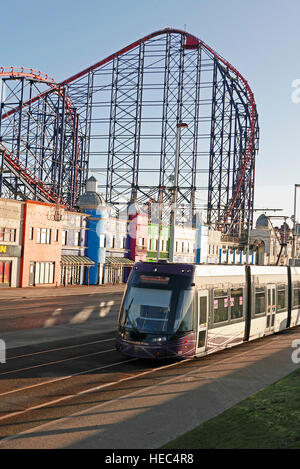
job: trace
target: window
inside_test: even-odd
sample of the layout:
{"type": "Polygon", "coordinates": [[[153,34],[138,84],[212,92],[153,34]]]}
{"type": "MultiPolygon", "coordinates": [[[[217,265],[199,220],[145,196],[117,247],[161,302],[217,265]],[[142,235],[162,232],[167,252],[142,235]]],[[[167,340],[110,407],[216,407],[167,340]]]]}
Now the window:
{"type": "Polygon", "coordinates": [[[193,330],[193,295],[191,290],[181,290],[179,296],[178,304],[174,324],[173,330],[177,332],[185,332],[193,330]]]}
{"type": "Polygon", "coordinates": [[[265,307],[265,288],[263,287],[256,287],[255,290],[255,315],[265,313],[266,308],[265,307]]]}
{"type": "Polygon", "coordinates": [[[214,323],[216,323],[223,322],[228,320],[228,291],[226,290],[214,290],[214,300],[213,304],[214,312],[214,323]]]}
{"type": "Polygon", "coordinates": [[[57,228],[55,231],[55,242],[58,242],[59,231],[57,228]]]}
{"type": "MultiPolygon", "coordinates": [[[[100,234],[99,237],[99,247],[101,248],[105,247],[105,236],[104,234],[100,234]]],[[[109,247],[108,245],[107,247],[109,247]]]]}
{"type": "Polygon", "coordinates": [[[125,326],[130,329],[135,328],[142,332],[151,333],[167,331],[168,328],[170,307],[172,291],[170,290],[163,290],[131,287],[128,295],[125,300],[125,311],[127,311],[125,318],[125,326]]]}
{"type": "Polygon", "coordinates": [[[38,228],[37,231],[37,243],[42,244],[50,244],[51,242],[51,229],[45,228],[38,228]]]}
{"type": "Polygon", "coordinates": [[[161,242],[161,251],[162,251],[166,250],[164,249],[164,245],[165,243],[163,239],[161,242]]]}
{"type": "Polygon", "coordinates": [[[29,239],[32,240],[34,239],[34,228],[32,227],[30,228],[29,239]]]}
{"type": "Polygon", "coordinates": [[[125,249],[126,247],[126,237],[123,237],[122,240],[122,248],[125,249]]]}
{"type": "Polygon", "coordinates": [[[293,285],[293,306],[300,306],[300,282],[295,282],[293,285]]]}
{"type": "Polygon", "coordinates": [[[67,232],[68,231],[64,230],[62,232],[62,245],[67,245],[67,232]]]}
{"type": "Polygon", "coordinates": [[[49,263],[45,263],[44,276],[44,283],[51,283],[53,282],[49,282],[49,263]]]}
{"type": "Polygon", "coordinates": [[[148,239],[148,250],[151,250],[151,239],[148,239]]]}
{"type": "Polygon", "coordinates": [[[16,240],[16,229],[10,228],[0,228],[0,241],[7,242],[15,242],[16,240]]]}
{"type": "Polygon", "coordinates": [[[54,263],[52,262],[36,262],[35,267],[35,284],[50,284],[54,283],[54,263]]]}
{"type": "Polygon", "coordinates": [[[243,291],[242,287],[237,289],[231,289],[230,306],[230,315],[231,319],[235,319],[243,317],[243,291]]]}
{"type": "Polygon", "coordinates": [[[80,232],[76,231],[74,234],[74,245],[76,246],[80,246],[80,232]]]}
{"type": "Polygon", "coordinates": [[[201,324],[205,324],[207,320],[207,296],[200,296],[199,309],[200,309],[199,314],[199,325],[201,324]]]}
{"type": "Polygon", "coordinates": [[[285,311],[286,309],[286,292],[285,285],[278,285],[277,288],[277,311],[285,311]]]}
{"type": "Polygon", "coordinates": [[[187,332],[193,330],[193,292],[190,290],[180,290],[178,304],[174,311],[171,310],[172,290],[159,289],[149,288],[131,287],[124,301],[123,316],[124,325],[128,330],[132,330],[136,332],[158,334],[165,332],[187,332]]]}

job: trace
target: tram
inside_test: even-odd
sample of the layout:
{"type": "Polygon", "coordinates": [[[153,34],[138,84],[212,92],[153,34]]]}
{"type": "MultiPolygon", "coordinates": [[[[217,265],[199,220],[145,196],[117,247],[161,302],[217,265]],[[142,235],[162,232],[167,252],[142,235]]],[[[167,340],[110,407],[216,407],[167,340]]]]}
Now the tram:
{"type": "Polygon", "coordinates": [[[116,343],[116,349],[127,356],[151,359],[177,357],[185,358],[205,355],[280,331],[300,324],[300,268],[281,266],[197,265],[193,264],[158,263],[137,262],[129,277],[119,313],[116,343]]]}

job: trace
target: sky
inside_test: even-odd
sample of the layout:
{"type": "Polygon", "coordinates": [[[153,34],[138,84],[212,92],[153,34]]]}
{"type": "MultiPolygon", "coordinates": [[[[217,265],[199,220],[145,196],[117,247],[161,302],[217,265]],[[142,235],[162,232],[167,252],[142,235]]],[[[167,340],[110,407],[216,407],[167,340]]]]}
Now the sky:
{"type": "MultiPolygon", "coordinates": [[[[260,210],[269,208],[283,210],[279,212],[268,212],[269,215],[282,215],[290,217],[294,210],[294,185],[300,183],[300,32],[299,24],[300,12],[300,0],[226,0],[190,0],[186,2],[175,0],[84,0],[52,0],[48,3],[37,0],[16,0],[12,2],[1,2],[1,53],[0,66],[21,66],[33,68],[49,75],[59,82],[67,78],[150,33],[168,27],[185,30],[201,39],[231,63],[247,80],[254,94],[259,116],[260,137],[259,150],[256,163],[255,194],[255,209],[260,210]]],[[[300,188],[296,191],[297,211],[297,220],[300,220],[300,188]]],[[[256,218],[262,212],[256,212],[256,218]]]]}

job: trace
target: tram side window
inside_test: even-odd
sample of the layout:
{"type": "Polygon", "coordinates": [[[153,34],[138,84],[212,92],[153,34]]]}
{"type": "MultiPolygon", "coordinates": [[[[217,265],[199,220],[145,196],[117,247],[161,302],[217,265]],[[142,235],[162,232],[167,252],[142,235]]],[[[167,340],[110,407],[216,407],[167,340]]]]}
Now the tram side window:
{"type": "Polygon", "coordinates": [[[191,290],[184,290],[180,292],[174,327],[174,331],[178,331],[180,332],[187,331],[191,331],[193,328],[193,296],[191,290]]]}
{"type": "Polygon", "coordinates": [[[230,304],[231,308],[231,319],[237,319],[243,317],[243,291],[242,287],[237,289],[232,289],[231,292],[230,304]]]}
{"type": "Polygon", "coordinates": [[[293,286],[293,306],[300,306],[300,282],[296,282],[293,286]]]}
{"type": "Polygon", "coordinates": [[[225,322],[223,321],[228,321],[228,302],[229,304],[228,291],[226,290],[214,290],[214,299],[213,303],[214,313],[214,323],[225,322]]]}
{"type": "Polygon", "coordinates": [[[200,296],[200,304],[199,321],[199,325],[201,324],[205,324],[207,320],[207,296],[200,296]]]}
{"type": "Polygon", "coordinates": [[[285,285],[278,285],[277,288],[277,311],[284,311],[286,308],[286,290],[285,285]]]}
{"type": "Polygon", "coordinates": [[[265,313],[265,288],[263,287],[256,287],[255,290],[255,314],[258,314],[265,313]]]}

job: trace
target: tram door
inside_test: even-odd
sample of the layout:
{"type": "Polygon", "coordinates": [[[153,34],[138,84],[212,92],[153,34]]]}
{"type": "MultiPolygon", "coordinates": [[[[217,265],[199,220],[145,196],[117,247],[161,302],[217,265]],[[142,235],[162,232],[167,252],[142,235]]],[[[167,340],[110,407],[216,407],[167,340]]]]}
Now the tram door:
{"type": "Polygon", "coordinates": [[[197,333],[197,337],[196,354],[198,354],[205,351],[207,335],[208,319],[208,311],[209,299],[208,290],[198,291],[198,310],[197,333]]]}
{"type": "Polygon", "coordinates": [[[276,289],[275,285],[268,285],[267,288],[267,304],[266,325],[266,331],[271,331],[274,326],[275,322],[276,306],[276,289]]]}

